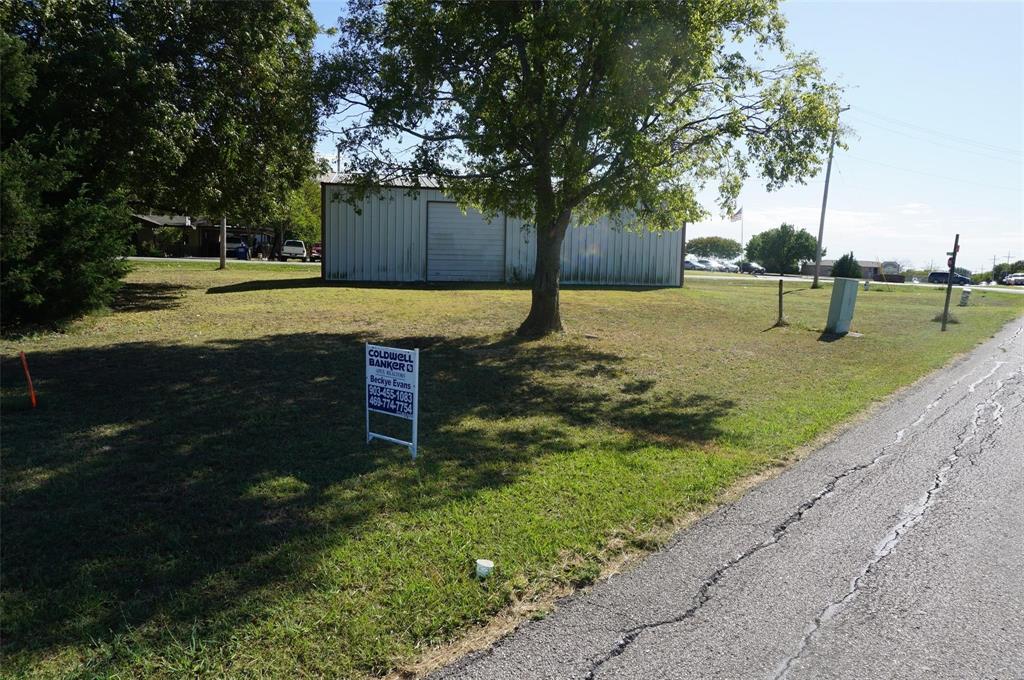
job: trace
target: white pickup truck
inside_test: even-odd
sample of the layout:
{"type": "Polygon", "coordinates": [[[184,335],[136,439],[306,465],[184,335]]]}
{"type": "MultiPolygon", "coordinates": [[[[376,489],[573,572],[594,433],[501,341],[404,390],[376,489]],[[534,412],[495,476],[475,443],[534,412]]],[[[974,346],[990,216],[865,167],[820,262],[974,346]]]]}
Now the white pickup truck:
{"type": "Polygon", "coordinates": [[[309,256],[305,244],[302,240],[286,240],[282,247],[279,258],[280,261],[286,261],[290,259],[300,259],[305,262],[309,262],[309,256]]]}

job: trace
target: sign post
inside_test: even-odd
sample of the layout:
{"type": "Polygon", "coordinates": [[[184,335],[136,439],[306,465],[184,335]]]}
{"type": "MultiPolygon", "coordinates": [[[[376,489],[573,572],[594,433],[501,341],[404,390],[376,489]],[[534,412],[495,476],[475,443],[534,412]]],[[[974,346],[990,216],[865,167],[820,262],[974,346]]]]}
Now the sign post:
{"type": "Polygon", "coordinates": [[[367,442],[377,439],[408,447],[415,461],[417,454],[418,414],[418,386],[419,350],[400,349],[367,344],[365,357],[366,363],[366,422],[367,442]],[[371,431],[370,418],[371,411],[410,420],[412,425],[411,441],[406,441],[371,431]]]}
{"type": "Polygon", "coordinates": [[[949,269],[948,274],[944,308],[941,323],[941,331],[946,331],[948,316],[948,312],[951,294],[952,285],[955,274],[955,266],[957,254],[959,250],[959,234],[956,234],[953,251],[949,255],[947,262],[949,269]]]}

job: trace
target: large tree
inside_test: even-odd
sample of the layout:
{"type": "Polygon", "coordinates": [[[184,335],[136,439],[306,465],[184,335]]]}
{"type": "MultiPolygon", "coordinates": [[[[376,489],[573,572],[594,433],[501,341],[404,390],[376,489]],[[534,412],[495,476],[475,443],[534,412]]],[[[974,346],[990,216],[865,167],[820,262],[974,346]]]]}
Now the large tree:
{"type": "Polygon", "coordinates": [[[690,240],[687,244],[687,250],[695,255],[703,257],[712,257],[724,259],[733,259],[741,255],[743,251],[741,244],[735,240],[722,237],[710,236],[712,237],[701,237],[690,240]]]}
{"type": "Polygon", "coordinates": [[[313,147],[319,128],[312,45],[318,29],[304,0],[275,0],[256,4],[165,0],[38,0],[0,4],[0,21],[3,27],[3,138],[0,144],[4,172],[3,257],[3,300],[6,319],[65,315],[108,300],[124,267],[119,259],[127,245],[130,210],[146,207],[182,214],[231,215],[233,220],[257,220],[313,172],[313,147]]]}
{"type": "Polygon", "coordinates": [[[559,330],[559,258],[562,241],[574,216],[582,223],[600,214],[617,215],[632,228],[673,229],[706,215],[695,196],[707,183],[718,183],[722,209],[730,209],[747,173],[756,170],[771,189],[816,174],[836,119],[839,92],[824,80],[814,56],[792,52],[783,38],[784,21],[775,1],[678,0],[673,2],[631,2],[583,0],[483,3],[425,0],[352,0],[340,26],[338,46],[324,73],[331,104],[346,125],[340,141],[363,190],[397,176],[434,176],[454,198],[490,214],[502,211],[531,221],[537,231],[531,311],[518,332],[531,337],[559,330]]]}
{"type": "Polygon", "coordinates": [[[783,223],[779,228],[768,230],[755,235],[749,241],[746,247],[746,255],[748,260],[759,262],[768,272],[783,274],[796,272],[800,262],[814,260],[816,253],[816,239],[804,229],[796,230],[792,224],[783,223]]]}

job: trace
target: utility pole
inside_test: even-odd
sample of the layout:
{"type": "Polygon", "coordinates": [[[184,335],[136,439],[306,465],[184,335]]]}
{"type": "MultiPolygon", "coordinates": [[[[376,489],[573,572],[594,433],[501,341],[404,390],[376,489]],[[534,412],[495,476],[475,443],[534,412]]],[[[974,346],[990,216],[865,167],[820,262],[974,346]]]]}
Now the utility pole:
{"type": "MultiPolygon", "coordinates": [[[[814,277],[811,288],[815,289],[819,288],[819,274],[821,265],[823,232],[829,187],[831,168],[836,136],[836,132],[834,129],[831,136],[822,204],[816,250],[814,277]]],[[[839,114],[850,109],[849,105],[840,109],[837,113],[837,128],[838,122],[839,114]]]]}
{"type": "Polygon", "coordinates": [[[220,249],[219,247],[220,262],[219,269],[226,269],[226,243],[227,227],[226,216],[222,216],[220,232],[220,249]]]}
{"type": "Polygon", "coordinates": [[[952,283],[954,278],[957,254],[959,250],[959,234],[955,235],[954,250],[949,255],[948,263],[949,267],[948,274],[944,308],[941,325],[941,331],[946,331],[948,316],[948,311],[951,294],[952,283]]]}

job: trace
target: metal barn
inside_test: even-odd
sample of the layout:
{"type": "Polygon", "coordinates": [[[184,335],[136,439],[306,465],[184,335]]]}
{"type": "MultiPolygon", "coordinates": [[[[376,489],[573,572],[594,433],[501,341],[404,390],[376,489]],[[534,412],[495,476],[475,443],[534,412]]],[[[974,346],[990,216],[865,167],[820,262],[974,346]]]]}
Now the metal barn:
{"type": "MultiPolygon", "coordinates": [[[[515,282],[531,280],[535,264],[535,235],[527,222],[500,214],[490,221],[473,208],[463,213],[455,202],[437,189],[388,187],[363,199],[359,212],[343,200],[345,184],[322,181],[322,277],[336,281],[422,282],[515,282]]],[[[680,285],[681,232],[639,233],[614,228],[606,217],[595,224],[570,227],[562,247],[561,282],[568,284],[675,286],[680,285]]]]}

